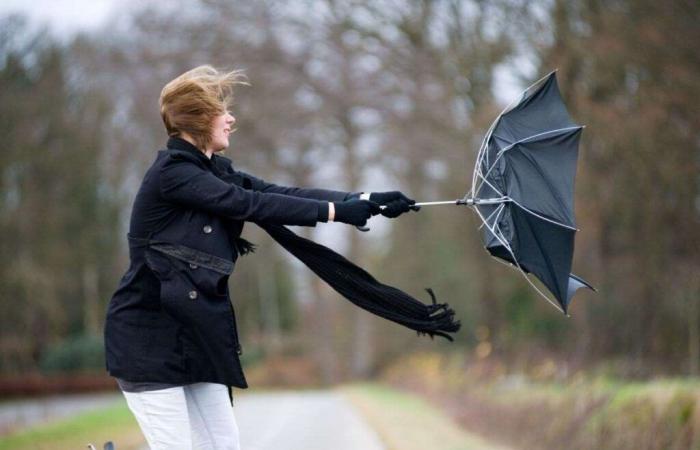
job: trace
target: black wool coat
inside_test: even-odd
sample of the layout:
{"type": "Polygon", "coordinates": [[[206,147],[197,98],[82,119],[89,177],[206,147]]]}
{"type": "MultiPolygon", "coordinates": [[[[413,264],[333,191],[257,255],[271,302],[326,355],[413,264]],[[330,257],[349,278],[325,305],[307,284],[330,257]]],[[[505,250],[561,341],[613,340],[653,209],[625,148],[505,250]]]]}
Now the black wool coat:
{"type": "Polygon", "coordinates": [[[241,388],[248,388],[239,357],[242,353],[236,324],[235,303],[231,299],[228,281],[239,255],[236,244],[246,221],[311,226],[327,219],[327,201],[342,201],[358,194],[340,191],[279,186],[234,169],[230,159],[214,154],[210,159],[186,140],[171,136],[146,173],[134,202],[128,235],[130,264],[108,304],[104,332],[106,368],[110,375],[130,381],[174,383],[215,382],[241,388]]]}

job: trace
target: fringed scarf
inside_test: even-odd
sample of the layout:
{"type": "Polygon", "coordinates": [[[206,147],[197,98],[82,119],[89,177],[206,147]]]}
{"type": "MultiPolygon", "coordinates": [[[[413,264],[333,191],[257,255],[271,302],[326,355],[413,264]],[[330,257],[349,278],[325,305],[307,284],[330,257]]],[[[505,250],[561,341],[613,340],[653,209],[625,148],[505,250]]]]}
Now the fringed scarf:
{"type": "MultiPolygon", "coordinates": [[[[431,288],[426,289],[432,300],[432,304],[424,304],[406,293],[394,287],[381,283],[370,274],[331,249],[296,234],[284,226],[266,223],[256,223],[262,228],[276,241],[308,267],[336,291],[356,305],[374,314],[402,325],[416,331],[418,335],[422,333],[431,336],[437,335],[453,341],[449,333],[458,332],[461,323],[454,320],[454,311],[445,303],[438,303],[431,288]]],[[[236,244],[239,253],[243,255],[254,251],[255,245],[242,238],[238,238],[236,244]]]]}

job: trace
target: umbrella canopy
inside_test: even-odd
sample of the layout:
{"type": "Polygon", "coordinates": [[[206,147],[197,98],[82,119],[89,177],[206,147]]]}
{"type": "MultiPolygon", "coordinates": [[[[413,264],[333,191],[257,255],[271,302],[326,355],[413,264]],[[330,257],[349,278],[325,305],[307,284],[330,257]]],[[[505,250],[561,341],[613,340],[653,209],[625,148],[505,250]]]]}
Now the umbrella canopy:
{"type": "Polygon", "coordinates": [[[548,301],[566,313],[574,293],[581,287],[593,288],[587,283],[571,273],[576,227],[574,212],[574,185],[579,141],[583,127],[573,122],[560,95],[555,71],[526,89],[518,103],[505,109],[492,124],[483,141],[477,157],[472,182],[471,197],[463,201],[473,207],[482,221],[484,245],[490,254],[515,266],[525,274],[532,274],[542,282],[556,299],[556,304],[533,284],[548,301]]]}

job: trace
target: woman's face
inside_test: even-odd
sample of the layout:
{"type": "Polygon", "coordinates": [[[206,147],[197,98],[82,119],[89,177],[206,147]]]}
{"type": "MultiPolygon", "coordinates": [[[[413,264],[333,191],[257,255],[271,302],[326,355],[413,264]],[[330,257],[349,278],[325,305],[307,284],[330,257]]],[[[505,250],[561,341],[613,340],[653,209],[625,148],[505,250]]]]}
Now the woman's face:
{"type": "Polygon", "coordinates": [[[233,126],[236,120],[228,110],[226,113],[218,116],[214,119],[212,126],[212,139],[210,145],[212,152],[218,152],[225,149],[229,146],[229,135],[233,130],[233,126]]]}

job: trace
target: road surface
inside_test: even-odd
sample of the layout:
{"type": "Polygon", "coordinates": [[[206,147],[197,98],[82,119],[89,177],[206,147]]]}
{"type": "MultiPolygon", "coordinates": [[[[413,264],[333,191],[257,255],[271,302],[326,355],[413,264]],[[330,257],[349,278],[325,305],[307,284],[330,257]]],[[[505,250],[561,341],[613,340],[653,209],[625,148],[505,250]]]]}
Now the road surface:
{"type": "Polygon", "coordinates": [[[238,391],[234,390],[234,411],[241,435],[241,447],[246,450],[329,450],[384,450],[385,448],[374,431],[341,394],[329,390],[315,391],[288,391],[244,394],[235,396],[238,391]]]}

